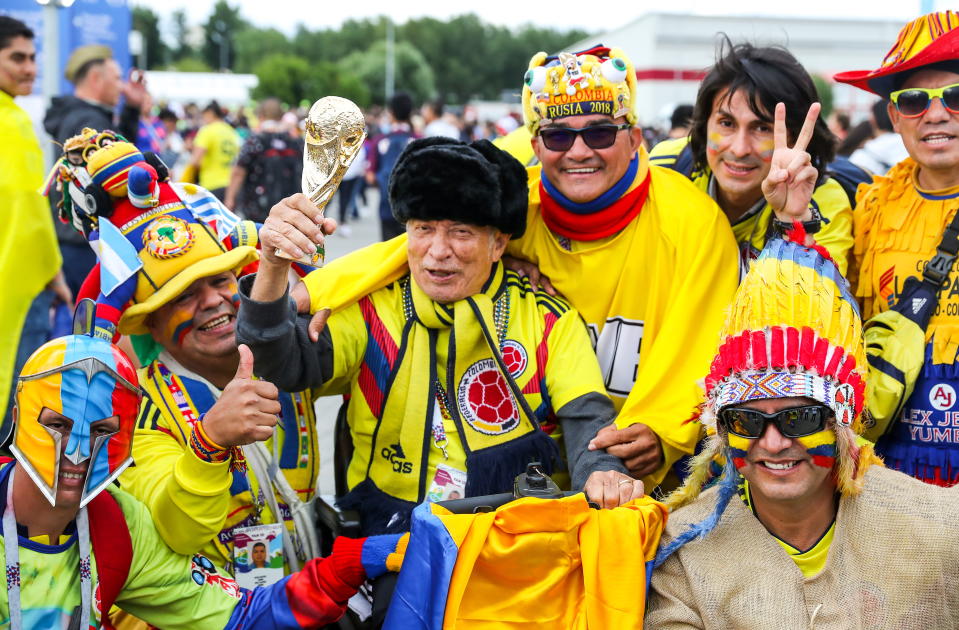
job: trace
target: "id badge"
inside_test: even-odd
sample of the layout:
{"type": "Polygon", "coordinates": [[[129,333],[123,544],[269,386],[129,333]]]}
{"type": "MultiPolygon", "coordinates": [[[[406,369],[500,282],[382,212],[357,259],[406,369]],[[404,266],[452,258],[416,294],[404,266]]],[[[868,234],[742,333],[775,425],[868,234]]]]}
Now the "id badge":
{"type": "Polygon", "coordinates": [[[283,537],[285,533],[283,524],[269,524],[237,528],[234,532],[234,558],[235,580],[242,587],[250,589],[261,586],[267,586],[279,581],[284,577],[283,537]]]}
{"type": "Polygon", "coordinates": [[[441,463],[436,466],[436,472],[432,481],[426,497],[428,501],[434,502],[447,500],[460,499],[465,497],[465,490],[467,478],[467,473],[441,463]]]}

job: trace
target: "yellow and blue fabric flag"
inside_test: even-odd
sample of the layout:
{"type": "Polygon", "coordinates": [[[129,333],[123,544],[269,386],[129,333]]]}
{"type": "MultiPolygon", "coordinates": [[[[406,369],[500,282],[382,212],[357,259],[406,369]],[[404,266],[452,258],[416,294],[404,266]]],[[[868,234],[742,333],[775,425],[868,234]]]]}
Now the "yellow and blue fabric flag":
{"type": "Polygon", "coordinates": [[[592,509],[582,493],[557,500],[526,498],[514,501],[492,512],[476,514],[453,514],[437,504],[423,503],[414,510],[410,540],[384,628],[388,630],[453,630],[523,628],[542,630],[602,628],[641,629],[652,562],[667,518],[666,507],[647,496],[611,510],[592,509]]]}

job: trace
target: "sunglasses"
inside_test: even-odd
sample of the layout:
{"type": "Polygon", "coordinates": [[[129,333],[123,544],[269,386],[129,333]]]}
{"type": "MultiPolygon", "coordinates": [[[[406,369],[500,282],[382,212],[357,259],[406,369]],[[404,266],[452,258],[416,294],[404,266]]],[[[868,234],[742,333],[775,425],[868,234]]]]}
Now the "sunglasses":
{"type": "Polygon", "coordinates": [[[548,150],[560,152],[568,151],[573,145],[577,136],[581,136],[586,145],[592,149],[603,149],[608,148],[614,144],[618,131],[629,129],[633,126],[629,124],[613,125],[604,125],[589,126],[581,129],[563,128],[548,128],[540,129],[539,135],[543,143],[548,150]]]}
{"type": "Polygon", "coordinates": [[[947,111],[953,114],[959,114],[959,83],[938,88],[911,88],[897,91],[890,93],[890,99],[895,105],[900,114],[907,118],[919,117],[928,110],[934,98],[939,98],[947,111]]]}
{"type": "Polygon", "coordinates": [[[749,439],[757,439],[761,437],[769,423],[773,423],[784,437],[795,438],[807,436],[824,430],[830,417],[832,417],[832,409],[823,405],[811,405],[784,409],[778,412],[767,414],[753,409],[730,407],[722,409],[718,415],[721,426],[734,435],[749,439]]]}

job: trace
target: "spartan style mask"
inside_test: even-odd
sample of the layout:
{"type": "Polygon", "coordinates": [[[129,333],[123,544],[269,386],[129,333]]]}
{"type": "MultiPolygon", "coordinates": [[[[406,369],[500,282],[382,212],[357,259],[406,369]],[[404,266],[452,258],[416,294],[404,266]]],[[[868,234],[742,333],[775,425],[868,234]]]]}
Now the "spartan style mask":
{"type": "Polygon", "coordinates": [[[11,450],[16,458],[53,506],[56,502],[61,454],[75,465],[89,460],[80,506],[84,506],[120,474],[132,461],[132,439],[140,398],[140,391],[134,366],[121,350],[105,340],[86,335],[72,335],[52,340],[39,348],[28,360],[18,379],[16,395],[17,421],[11,450]],[[40,423],[40,415],[45,407],[71,420],[73,425],[61,432],[40,423]],[[91,423],[114,416],[119,416],[119,431],[91,438],[91,423]]]}

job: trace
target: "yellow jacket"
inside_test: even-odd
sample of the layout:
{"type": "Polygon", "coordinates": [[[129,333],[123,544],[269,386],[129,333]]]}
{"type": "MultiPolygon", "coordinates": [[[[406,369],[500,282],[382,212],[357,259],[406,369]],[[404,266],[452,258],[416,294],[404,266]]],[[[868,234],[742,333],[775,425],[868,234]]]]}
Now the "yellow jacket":
{"type": "MultiPolygon", "coordinates": [[[[543,222],[539,212],[539,166],[529,168],[530,203],[526,235],[510,243],[506,252],[533,261],[582,316],[591,330],[608,392],[621,411],[616,424],[622,428],[640,421],[654,430],[661,439],[665,457],[663,465],[645,480],[650,488],[662,482],[671,466],[683,455],[692,453],[699,438],[699,424],[686,422],[702,399],[700,380],[704,378],[719,341],[718,334],[738,281],[736,245],[729,225],[716,204],[680,174],[665,168],[650,167],[651,181],[648,198],[638,217],[620,233],[595,242],[576,242],[572,252],[562,248],[543,222]]],[[[355,257],[347,255],[305,278],[313,312],[328,307],[337,311],[406,273],[406,236],[401,237],[371,246],[355,257]],[[356,264],[357,260],[383,260],[379,268],[356,264]]],[[[640,168],[646,168],[646,155],[642,151],[640,168]]]]}
{"type": "Polygon", "coordinates": [[[28,116],[7,93],[0,91],[0,214],[0,277],[5,278],[4,296],[0,303],[0,381],[6,389],[15,376],[13,372],[20,334],[26,315],[32,301],[55,276],[62,262],[53,226],[49,204],[39,191],[44,178],[42,153],[28,116]]]}
{"type": "MultiPolygon", "coordinates": [[[[182,554],[202,553],[221,566],[232,567],[233,529],[253,524],[254,507],[251,490],[259,494],[260,482],[250,468],[244,473],[230,472],[230,462],[212,463],[199,459],[189,445],[192,424],[178,405],[174,389],[184,392],[187,414],[197,419],[212,406],[212,395],[184,383],[186,379],[174,374],[164,375],[158,360],[138,371],[140,384],[145,392],[133,441],[134,466],[129,467],[120,477],[123,488],[147,505],[154,517],[157,529],[168,546],[182,554]]],[[[302,502],[312,498],[319,469],[319,458],[312,393],[308,391],[293,394],[280,392],[282,409],[274,438],[264,443],[267,451],[273,453],[273,439],[279,439],[280,469],[302,502]]],[[[279,522],[264,503],[260,519],[263,524],[279,522]]],[[[289,531],[294,526],[286,513],[283,518],[289,531]]],[[[286,512],[286,506],[278,493],[277,501],[282,511],[286,512]]]]}
{"type": "Polygon", "coordinates": [[[582,493],[557,500],[524,498],[502,506],[494,512],[475,514],[452,514],[437,504],[418,506],[395,596],[384,626],[385,630],[451,630],[533,628],[539,630],[642,629],[647,579],[667,517],[666,507],[646,496],[612,510],[589,509],[582,493]]]}

